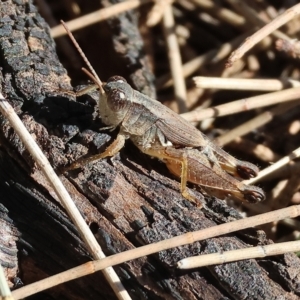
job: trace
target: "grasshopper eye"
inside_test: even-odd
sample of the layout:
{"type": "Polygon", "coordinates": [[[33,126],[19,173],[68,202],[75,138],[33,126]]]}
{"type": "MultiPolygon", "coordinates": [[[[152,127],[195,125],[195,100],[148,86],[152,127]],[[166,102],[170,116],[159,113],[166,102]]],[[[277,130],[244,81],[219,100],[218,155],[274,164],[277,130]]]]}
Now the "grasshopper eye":
{"type": "Polygon", "coordinates": [[[121,82],[127,83],[127,82],[123,77],[119,76],[113,76],[109,78],[107,82],[107,83],[114,82],[119,82],[123,83],[121,82]]]}
{"type": "Polygon", "coordinates": [[[107,96],[107,103],[109,107],[112,111],[117,112],[123,109],[127,106],[128,102],[124,92],[118,89],[114,89],[110,91],[107,96]]]}

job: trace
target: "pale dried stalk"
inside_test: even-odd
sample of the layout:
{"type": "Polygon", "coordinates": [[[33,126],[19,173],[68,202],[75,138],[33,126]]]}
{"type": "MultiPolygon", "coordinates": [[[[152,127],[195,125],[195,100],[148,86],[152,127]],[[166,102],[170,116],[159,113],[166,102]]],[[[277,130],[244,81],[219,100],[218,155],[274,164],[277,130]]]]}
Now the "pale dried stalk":
{"type": "MultiPolygon", "coordinates": [[[[281,90],[287,86],[290,85],[297,88],[300,84],[300,82],[292,80],[260,79],[247,79],[231,78],[209,77],[203,77],[199,76],[193,78],[196,86],[200,88],[225,89],[244,90],[249,90],[272,91],[281,90]]],[[[271,121],[276,115],[282,114],[291,109],[299,105],[298,102],[293,102],[291,103],[283,104],[274,108],[269,111],[264,112],[256,117],[240,125],[220,136],[216,138],[214,142],[218,144],[219,146],[223,146],[236,139],[236,138],[244,135],[255,129],[264,125],[271,121]]]]}
{"type": "MultiPolygon", "coordinates": [[[[270,23],[270,19],[266,17],[260,16],[258,12],[247,4],[245,1],[233,0],[227,0],[231,5],[235,7],[235,8],[239,13],[245,17],[248,22],[260,27],[265,26],[269,21],[270,23]]],[[[289,39],[289,37],[284,33],[278,30],[274,30],[271,34],[276,38],[289,39]]]]}
{"type": "Polygon", "coordinates": [[[300,44],[299,40],[295,39],[291,40],[279,39],[276,42],[276,49],[280,51],[284,52],[288,55],[294,58],[300,58],[300,44]]]}
{"type": "Polygon", "coordinates": [[[244,43],[235,51],[232,53],[227,62],[227,66],[231,66],[235,61],[239,59],[250,49],[264,38],[283,25],[292,19],[300,13],[300,4],[296,4],[296,5],[289,9],[272,21],[256,32],[250,37],[246,39],[244,43]]]}
{"type": "Polygon", "coordinates": [[[186,93],[186,89],[184,77],[182,68],[182,64],[180,52],[178,43],[175,31],[175,25],[173,13],[171,4],[165,7],[163,15],[163,26],[166,43],[168,51],[168,55],[171,72],[174,83],[175,96],[178,106],[179,112],[183,113],[187,111],[186,100],[187,96],[186,93]]]}
{"type": "MultiPolygon", "coordinates": [[[[95,259],[100,259],[106,257],[102,250],[74,203],[64,186],[51,166],[48,160],[45,156],[13,109],[6,99],[0,94],[0,112],[7,118],[25,146],[48,180],[73,222],[76,226],[89,251],[95,259]]],[[[125,290],[113,268],[109,267],[102,272],[119,299],[131,299],[126,290],[125,290]]],[[[22,298],[26,296],[21,296],[22,298]]]]}
{"type": "Polygon", "coordinates": [[[254,79],[232,78],[208,77],[196,76],[198,77],[193,77],[193,81],[197,87],[205,89],[214,89],[237,90],[248,90],[253,91],[251,90],[260,91],[278,91],[283,89],[287,87],[296,87],[300,86],[300,81],[291,80],[287,79],[288,80],[266,79],[254,79]]]}
{"type": "Polygon", "coordinates": [[[277,255],[291,252],[295,252],[300,250],[300,241],[293,241],[291,242],[279,243],[268,245],[253,247],[242,249],[226,251],[222,253],[218,253],[206,254],[200,256],[196,256],[187,258],[180,260],[177,264],[178,269],[188,269],[201,267],[206,266],[226,263],[236,261],[247,259],[260,258],[264,257],[277,255]]]}
{"type": "Polygon", "coordinates": [[[219,6],[214,0],[214,2],[210,0],[192,0],[193,3],[207,11],[212,14],[218,19],[227,23],[235,27],[243,27],[247,24],[245,18],[242,16],[233,11],[226,8],[219,6]]]}
{"type": "Polygon", "coordinates": [[[245,184],[253,184],[259,181],[270,174],[276,171],[300,156],[300,147],[290,153],[289,155],[284,157],[272,165],[260,171],[256,177],[248,180],[244,181],[245,184]]]}
{"type": "Polygon", "coordinates": [[[12,295],[9,287],[5,277],[4,271],[1,264],[0,265],[0,299],[7,300],[14,300],[14,299],[12,295]]]}
{"type": "MultiPolygon", "coordinates": [[[[153,1],[151,0],[128,0],[103,9],[98,10],[94,12],[83,16],[73,20],[66,23],[71,32],[86,27],[95,23],[100,22],[123,12],[139,7],[141,5],[153,1]]],[[[51,29],[51,35],[54,39],[67,34],[62,25],[57,25],[51,29]]]]}
{"type": "MultiPolygon", "coordinates": [[[[198,56],[182,65],[183,71],[183,75],[185,78],[197,71],[205,65],[209,63],[213,63],[214,64],[218,63],[228,56],[233,50],[235,48],[248,36],[254,31],[252,31],[241,35],[234,39],[226,43],[222,44],[219,48],[213,49],[202,55],[198,56]]],[[[166,74],[156,79],[156,85],[157,89],[160,89],[168,87],[172,85],[173,81],[171,78],[170,74],[166,74]]]]}
{"type": "Polygon", "coordinates": [[[295,173],[288,179],[283,180],[279,181],[273,189],[272,189],[270,197],[268,197],[268,204],[267,204],[270,208],[270,210],[273,210],[278,209],[283,207],[287,207],[290,203],[293,196],[299,189],[300,182],[300,178],[299,177],[300,173],[295,173]]]}
{"type": "Polygon", "coordinates": [[[297,102],[293,101],[295,102],[281,104],[274,108],[268,111],[266,111],[262,113],[250,120],[240,125],[220,136],[215,139],[215,141],[219,146],[223,146],[229,143],[234,140],[238,137],[242,136],[252,131],[253,130],[266,124],[274,119],[274,117],[285,113],[289,110],[294,108],[299,105],[298,100],[297,102]]]}
{"type": "Polygon", "coordinates": [[[150,11],[148,15],[146,25],[150,27],[152,27],[158,24],[161,20],[163,16],[164,12],[168,5],[170,5],[175,1],[173,0],[155,0],[155,3],[153,7],[150,11]]]}
{"type": "Polygon", "coordinates": [[[235,101],[221,105],[199,111],[195,110],[181,115],[182,117],[191,122],[198,122],[208,118],[223,116],[240,112],[251,110],[256,108],[263,107],[276,104],[295,100],[299,100],[300,87],[297,87],[267,94],[256,96],[235,101]]]}
{"type": "Polygon", "coordinates": [[[300,216],[300,205],[295,205],[290,207],[267,213],[215,226],[194,232],[190,232],[179,236],[168,239],[152,244],[143,246],[104,258],[98,261],[92,261],[48,278],[13,291],[13,295],[15,299],[19,299],[22,297],[26,297],[59,284],[93,273],[109,266],[113,266],[131,260],[165,250],[193,243],[194,242],[226,234],[251,227],[253,227],[272,222],[276,222],[288,218],[294,218],[300,216]]]}
{"type": "MultiPolygon", "coordinates": [[[[256,156],[259,160],[264,161],[270,163],[270,162],[274,162],[280,159],[283,156],[281,156],[273,151],[268,147],[262,144],[255,143],[254,141],[245,138],[237,137],[232,141],[232,144],[230,144],[230,148],[234,149],[245,154],[247,154],[250,156],[256,156]]],[[[212,141],[218,145],[218,139],[215,139],[212,141]]]]}
{"type": "Polygon", "coordinates": [[[285,165],[278,170],[275,171],[271,173],[264,177],[264,180],[266,180],[270,181],[276,179],[288,178],[292,176],[296,173],[299,173],[300,171],[300,164],[299,162],[291,161],[291,162],[285,165]]]}

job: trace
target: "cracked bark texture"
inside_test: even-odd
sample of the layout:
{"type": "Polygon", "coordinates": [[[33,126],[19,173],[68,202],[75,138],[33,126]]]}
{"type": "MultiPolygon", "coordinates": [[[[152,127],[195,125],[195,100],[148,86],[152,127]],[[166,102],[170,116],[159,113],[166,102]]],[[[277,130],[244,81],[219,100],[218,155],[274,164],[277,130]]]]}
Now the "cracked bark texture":
{"type": "MultiPolygon", "coordinates": [[[[87,222],[90,226],[107,256],[116,253],[192,231],[241,218],[238,212],[220,200],[203,196],[198,191],[194,192],[205,205],[201,210],[181,197],[178,182],[171,177],[164,165],[142,154],[129,141],[123,151],[113,158],[102,160],[59,176],[87,222]]],[[[71,90],[70,81],[55,52],[55,45],[49,34],[49,28],[31,1],[1,1],[0,14],[0,28],[1,92],[9,101],[52,164],[57,170],[84,155],[102,151],[114,138],[116,133],[107,133],[97,130],[102,126],[96,111],[96,101],[88,95],[76,100],[63,91],[71,90]]],[[[1,196],[0,209],[0,261],[4,267],[11,286],[16,288],[76,266],[91,259],[74,226],[69,219],[52,189],[6,120],[1,116],[0,181],[1,196]]],[[[114,267],[133,300],[134,299],[300,299],[300,261],[293,253],[256,260],[249,260],[186,271],[177,271],[174,266],[178,260],[191,255],[242,248],[252,245],[265,245],[271,243],[262,231],[251,229],[234,234],[215,238],[141,258],[114,267]]],[[[38,294],[34,299],[115,299],[113,293],[100,272],[94,275],[61,285],[38,294]]],[[[152,76],[143,63],[135,63],[144,60],[142,51],[136,51],[131,55],[132,46],[125,43],[121,52],[136,68],[132,80],[138,87],[149,85],[148,94],[153,93],[152,76]]],[[[136,24],[136,17],[128,13],[108,22],[112,29],[126,37],[129,22],[139,48],[142,44],[136,24]]],[[[112,34],[116,48],[120,49],[120,41],[112,34]]]]}

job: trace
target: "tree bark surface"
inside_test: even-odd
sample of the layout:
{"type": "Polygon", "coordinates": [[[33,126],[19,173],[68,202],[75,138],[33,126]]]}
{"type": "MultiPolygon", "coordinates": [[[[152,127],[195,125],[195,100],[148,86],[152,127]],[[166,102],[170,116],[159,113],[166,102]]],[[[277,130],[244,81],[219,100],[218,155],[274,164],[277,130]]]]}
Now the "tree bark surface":
{"type": "MultiPolygon", "coordinates": [[[[124,149],[115,157],[101,160],[60,175],[61,179],[86,221],[93,231],[107,256],[147,244],[241,218],[240,214],[223,201],[194,192],[203,203],[201,210],[180,196],[178,180],[173,179],[163,164],[139,152],[129,140],[124,149]]],[[[1,92],[10,103],[58,173],[60,169],[82,156],[103,151],[115,138],[116,134],[97,130],[102,126],[96,110],[96,100],[87,95],[76,100],[64,91],[71,90],[70,81],[56,54],[54,42],[50,36],[48,27],[31,1],[1,1],[0,14],[0,28],[1,92]]],[[[0,181],[0,260],[5,269],[10,285],[16,288],[71,268],[91,260],[91,256],[87,251],[76,230],[51,187],[7,121],[1,116],[0,181]]],[[[248,260],[185,271],[179,271],[174,268],[177,261],[188,256],[242,248],[252,245],[264,245],[272,243],[261,230],[249,229],[235,234],[219,237],[151,255],[114,267],[132,299],[300,299],[300,261],[293,253],[256,260],[248,260]]],[[[114,294],[100,272],[93,275],[64,284],[38,294],[34,299],[115,299],[114,294]]],[[[123,40],[129,22],[135,32],[135,45],[140,50],[133,51],[132,44],[127,44],[120,50],[129,62],[136,68],[131,75],[132,82],[146,93],[153,95],[153,78],[141,51],[142,45],[135,20],[128,13],[112,20],[110,26],[119,26],[117,33],[122,32],[123,40]],[[124,55],[130,52],[134,53],[129,56],[124,55]]],[[[114,37],[117,49],[123,45],[114,37]]]]}

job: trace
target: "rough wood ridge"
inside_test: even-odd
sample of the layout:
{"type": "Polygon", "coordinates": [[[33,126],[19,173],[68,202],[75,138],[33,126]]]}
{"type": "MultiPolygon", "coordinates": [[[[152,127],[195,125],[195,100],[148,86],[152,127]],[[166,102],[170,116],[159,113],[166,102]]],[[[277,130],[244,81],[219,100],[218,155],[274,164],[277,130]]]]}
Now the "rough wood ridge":
{"type": "MultiPolygon", "coordinates": [[[[181,197],[178,182],[169,174],[164,165],[140,153],[131,143],[127,143],[126,148],[116,157],[99,161],[61,176],[62,180],[87,222],[95,233],[104,252],[108,255],[192,231],[241,218],[238,212],[219,200],[201,196],[200,192],[194,191],[203,198],[204,208],[199,209],[181,197]]],[[[101,124],[96,112],[96,101],[88,96],[82,97],[76,101],[64,91],[72,89],[66,71],[59,61],[48,27],[31,1],[26,2],[9,0],[0,2],[0,31],[1,91],[9,101],[57,171],[83,154],[102,151],[117,133],[99,131],[101,124]]],[[[58,202],[54,193],[6,120],[1,117],[0,180],[0,259],[12,286],[17,287],[38,280],[88,261],[90,257],[71,222],[58,202]]],[[[220,237],[128,262],[115,268],[132,299],[299,299],[300,294],[299,259],[291,254],[259,260],[249,260],[190,271],[179,272],[173,268],[178,260],[191,255],[242,248],[251,245],[271,243],[262,231],[252,229],[233,235],[220,237]]],[[[115,299],[113,293],[100,273],[45,291],[41,298],[58,299],[115,299]]],[[[144,62],[141,40],[135,40],[135,46],[141,48],[133,50],[128,43],[123,50],[135,68],[130,79],[141,87],[150,86],[148,92],[153,94],[153,77],[144,62]],[[140,78],[147,78],[146,83],[140,78]]],[[[123,35],[134,34],[136,39],[140,39],[134,17],[124,13],[109,26],[117,26],[123,35]]],[[[116,47],[121,46],[113,36],[116,47]]]]}

